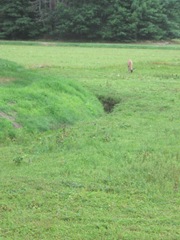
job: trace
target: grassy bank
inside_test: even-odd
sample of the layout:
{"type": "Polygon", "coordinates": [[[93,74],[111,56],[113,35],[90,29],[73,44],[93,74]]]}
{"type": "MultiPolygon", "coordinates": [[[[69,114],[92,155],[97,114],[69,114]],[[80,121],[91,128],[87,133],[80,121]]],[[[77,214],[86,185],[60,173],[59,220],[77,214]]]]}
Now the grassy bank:
{"type": "MultiPolygon", "coordinates": [[[[180,127],[179,123],[180,115],[180,56],[179,51],[159,48],[155,49],[131,48],[112,48],[106,47],[94,48],[74,46],[29,46],[9,44],[10,45],[0,45],[1,57],[7,60],[11,60],[24,66],[23,71],[30,73],[28,80],[35,79],[29,87],[33,90],[45,88],[49,78],[59,80],[57,84],[66,83],[72,83],[90,92],[87,99],[93,95],[101,99],[114,100],[116,104],[111,113],[104,113],[92,118],[84,119],[73,124],[40,133],[19,135],[17,139],[6,142],[1,141],[0,150],[0,185],[1,239],[8,239],[119,239],[178,239],[180,234],[179,223],[179,189],[180,127]],[[127,58],[133,58],[135,70],[131,75],[127,71],[127,58]]],[[[17,89],[20,85],[27,86],[23,80],[9,87],[1,85],[1,88],[17,89]]],[[[54,97],[54,88],[49,88],[48,100],[54,97]]],[[[20,91],[19,96],[25,98],[28,92],[20,91]]],[[[37,94],[31,100],[37,100],[37,94]]],[[[70,92],[69,96],[74,94],[70,92]]]]}
{"type": "Polygon", "coordinates": [[[1,124],[0,135],[1,140],[9,136],[12,140],[18,134],[19,130],[21,135],[23,131],[34,132],[56,129],[65,124],[72,124],[80,120],[87,120],[102,114],[103,110],[101,105],[95,97],[78,84],[72,81],[48,75],[47,76],[36,73],[31,70],[27,70],[20,66],[6,60],[0,60],[0,96],[1,101],[0,112],[1,119],[0,120],[1,124]]]}

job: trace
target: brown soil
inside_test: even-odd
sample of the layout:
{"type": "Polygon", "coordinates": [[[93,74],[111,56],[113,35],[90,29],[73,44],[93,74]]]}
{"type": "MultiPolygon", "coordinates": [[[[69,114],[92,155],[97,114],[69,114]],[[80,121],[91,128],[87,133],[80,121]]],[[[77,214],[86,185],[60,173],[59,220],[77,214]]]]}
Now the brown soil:
{"type": "Polygon", "coordinates": [[[15,78],[1,77],[0,78],[0,83],[7,83],[15,80],[15,78]]]}
{"type": "Polygon", "coordinates": [[[13,127],[16,128],[21,128],[22,126],[15,121],[15,118],[3,112],[0,112],[0,118],[4,118],[12,122],[13,127]]]}

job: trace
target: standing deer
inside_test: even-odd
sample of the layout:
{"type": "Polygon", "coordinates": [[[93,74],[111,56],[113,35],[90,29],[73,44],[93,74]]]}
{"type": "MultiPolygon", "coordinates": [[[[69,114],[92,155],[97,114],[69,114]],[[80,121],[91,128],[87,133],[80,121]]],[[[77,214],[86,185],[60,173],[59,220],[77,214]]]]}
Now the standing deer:
{"type": "Polygon", "coordinates": [[[128,71],[132,73],[133,71],[133,63],[131,59],[129,59],[128,62],[128,71]]]}

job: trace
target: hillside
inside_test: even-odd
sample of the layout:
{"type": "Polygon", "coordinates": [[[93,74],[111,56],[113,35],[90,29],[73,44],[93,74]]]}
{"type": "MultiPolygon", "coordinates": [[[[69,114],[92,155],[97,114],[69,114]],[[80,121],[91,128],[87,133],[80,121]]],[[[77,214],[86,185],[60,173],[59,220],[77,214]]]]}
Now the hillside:
{"type": "Polygon", "coordinates": [[[43,131],[51,129],[56,129],[64,124],[72,124],[78,121],[92,119],[102,114],[103,112],[103,107],[96,97],[82,87],[79,84],[61,77],[54,77],[49,74],[43,75],[34,72],[7,60],[0,60],[0,123],[2,127],[0,129],[0,138],[7,136],[14,137],[17,133],[17,128],[30,132],[43,131]]]}

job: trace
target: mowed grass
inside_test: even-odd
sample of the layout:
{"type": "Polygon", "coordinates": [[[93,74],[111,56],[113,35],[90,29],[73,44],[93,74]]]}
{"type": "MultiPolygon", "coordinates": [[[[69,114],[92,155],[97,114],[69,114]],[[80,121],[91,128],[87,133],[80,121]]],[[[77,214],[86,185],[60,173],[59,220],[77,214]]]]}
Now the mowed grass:
{"type": "Polygon", "coordinates": [[[180,144],[180,50],[177,46],[176,50],[158,46],[150,46],[145,49],[139,46],[121,48],[108,45],[100,46],[63,45],[59,46],[46,44],[42,45],[33,45],[0,44],[1,58],[13,61],[24,66],[32,74],[40,76],[44,79],[55,79],[61,81],[70,81],[79,84],[100,99],[114,99],[117,104],[111,113],[106,113],[93,119],[84,119],[71,125],[63,125],[56,129],[32,134],[19,134],[17,138],[1,141],[0,150],[0,185],[0,212],[1,216],[0,222],[1,239],[125,239],[179,239],[180,233],[179,202],[180,144]],[[127,72],[127,58],[133,59],[135,70],[132,75],[127,72]]]}

